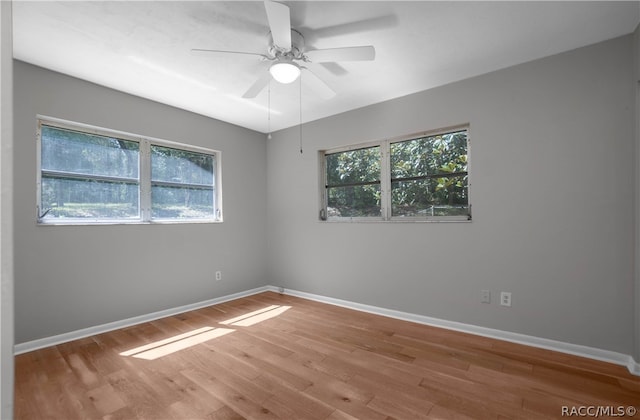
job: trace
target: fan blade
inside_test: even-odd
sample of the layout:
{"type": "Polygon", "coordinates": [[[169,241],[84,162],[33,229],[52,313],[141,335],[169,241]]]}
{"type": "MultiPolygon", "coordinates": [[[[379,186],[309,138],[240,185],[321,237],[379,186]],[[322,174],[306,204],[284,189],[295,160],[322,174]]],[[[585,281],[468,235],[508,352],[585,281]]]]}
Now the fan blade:
{"type": "Polygon", "coordinates": [[[330,87],[321,79],[315,74],[307,68],[303,67],[304,72],[302,78],[302,82],[304,83],[317,93],[321,98],[325,99],[329,99],[335,96],[336,92],[330,87]]]}
{"type": "Polygon", "coordinates": [[[372,46],[359,46],[355,47],[350,47],[314,50],[304,52],[310,61],[319,63],[326,62],[355,61],[366,61],[375,59],[375,48],[372,46]]]}
{"type": "Polygon", "coordinates": [[[284,4],[275,2],[268,0],[264,0],[264,3],[271,32],[274,43],[276,46],[287,51],[291,49],[292,45],[291,40],[291,34],[290,11],[289,7],[284,4]]]}
{"type": "Polygon", "coordinates": [[[191,52],[195,54],[208,54],[212,53],[217,54],[217,53],[230,54],[236,54],[256,56],[262,57],[266,59],[268,59],[268,57],[264,54],[248,52],[232,51],[225,50],[221,50],[201,49],[195,48],[190,50],[192,51],[191,52]]]}
{"type": "Polygon", "coordinates": [[[267,71],[265,71],[241,97],[247,99],[255,98],[269,83],[271,79],[271,74],[267,71]]]}

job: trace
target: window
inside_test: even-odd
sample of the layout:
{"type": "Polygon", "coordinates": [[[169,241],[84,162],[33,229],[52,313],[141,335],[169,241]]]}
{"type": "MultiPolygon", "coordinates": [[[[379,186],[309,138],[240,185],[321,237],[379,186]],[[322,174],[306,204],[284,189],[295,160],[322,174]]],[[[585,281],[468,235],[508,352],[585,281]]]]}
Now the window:
{"type": "Polygon", "coordinates": [[[381,217],[380,200],[381,185],[380,176],[380,146],[361,149],[330,154],[326,155],[327,179],[326,187],[327,197],[327,209],[329,216],[352,217],[381,217]]]}
{"type": "Polygon", "coordinates": [[[459,127],[396,140],[386,140],[378,143],[321,152],[323,185],[321,220],[471,220],[468,190],[468,127],[459,127]]]}
{"type": "Polygon", "coordinates": [[[40,208],[46,213],[41,216],[48,219],[60,218],[71,219],[87,218],[98,219],[133,219],[139,217],[139,143],[117,138],[100,136],[41,124],[40,134],[41,142],[41,182],[40,187],[41,201],[40,208]]]}
{"type": "Polygon", "coordinates": [[[62,224],[175,222],[182,221],[222,221],[220,185],[220,153],[216,151],[154,139],[47,118],[39,118],[38,126],[38,223],[62,224]]]}
{"type": "Polygon", "coordinates": [[[151,145],[151,217],[164,219],[171,218],[214,218],[214,159],[213,155],[155,145],[151,145]]]}

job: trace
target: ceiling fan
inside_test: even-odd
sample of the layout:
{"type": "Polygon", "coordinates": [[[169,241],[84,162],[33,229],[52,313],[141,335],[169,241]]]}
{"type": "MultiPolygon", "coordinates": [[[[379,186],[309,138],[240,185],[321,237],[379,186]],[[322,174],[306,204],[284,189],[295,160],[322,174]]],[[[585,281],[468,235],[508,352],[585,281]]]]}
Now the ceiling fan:
{"type": "Polygon", "coordinates": [[[281,83],[286,84],[295,81],[303,72],[305,73],[304,82],[323,98],[327,99],[337,94],[326,83],[301,63],[321,63],[345,61],[369,61],[375,59],[375,48],[371,46],[359,46],[324,49],[306,50],[303,35],[291,27],[290,18],[290,10],[287,5],[269,0],[264,0],[270,32],[266,54],[261,53],[204,49],[195,48],[190,51],[194,53],[218,53],[251,55],[261,57],[262,60],[271,62],[268,72],[264,72],[249,88],[241,97],[246,98],[255,98],[269,83],[272,78],[281,83]]]}

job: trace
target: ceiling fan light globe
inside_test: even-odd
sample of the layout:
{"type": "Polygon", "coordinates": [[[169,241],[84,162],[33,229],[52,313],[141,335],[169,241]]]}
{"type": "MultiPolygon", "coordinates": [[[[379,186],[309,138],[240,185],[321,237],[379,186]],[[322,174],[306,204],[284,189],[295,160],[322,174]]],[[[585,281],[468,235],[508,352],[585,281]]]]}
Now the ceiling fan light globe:
{"type": "Polygon", "coordinates": [[[285,84],[291,83],[296,80],[299,76],[301,71],[298,65],[292,62],[277,62],[271,65],[269,70],[274,79],[280,83],[285,84]]]}

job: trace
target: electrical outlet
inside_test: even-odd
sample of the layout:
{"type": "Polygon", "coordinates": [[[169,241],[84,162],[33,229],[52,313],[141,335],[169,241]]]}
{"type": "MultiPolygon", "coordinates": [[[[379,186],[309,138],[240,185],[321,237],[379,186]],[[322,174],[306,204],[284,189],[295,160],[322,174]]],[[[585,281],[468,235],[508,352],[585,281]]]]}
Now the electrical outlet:
{"type": "Polygon", "coordinates": [[[510,292],[501,292],[500,297],[500,305],[502,306],[511,307],[511,298],[512,296],[510,292]]]}
{"type": "Polygon", "coordinates": [[[222,275],[221,271],[216,271],[215,273],[215,277],[216,281],[218,281],[222,280],[222,275]]]}
{"type": "Polygon", "coordinates": [[[481,303],[487,303],[487,304],[491,302],[491,294],[490,290],[481,290],[481,303]]]}

